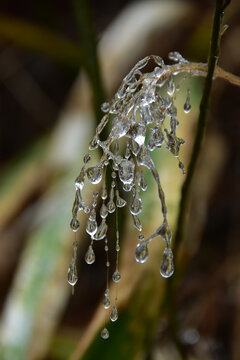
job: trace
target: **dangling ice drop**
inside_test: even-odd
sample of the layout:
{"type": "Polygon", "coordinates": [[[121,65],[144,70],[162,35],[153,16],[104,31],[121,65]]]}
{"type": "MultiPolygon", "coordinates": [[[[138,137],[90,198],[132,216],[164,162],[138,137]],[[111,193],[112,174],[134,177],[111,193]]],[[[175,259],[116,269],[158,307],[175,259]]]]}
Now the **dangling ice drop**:
{"type": "Polygon", "coordinates": [[[93,264],[95,261],[95,254],[93,250],[92,245],[89,245],[89,247],[85,255],[85,260],[87,264],[93,264]]]}
{"type": "Polygon", "coordinates": [[[143,241],[137,245],[135,253],[135,258],[137,262],[141,263],[145,263],[147,261],[148,257],[148,244],[143,241]]]}
{"type": "Polygon", "coordinates": [[[102,339],[108,339],[109,337],[109,330],[108,332],[107,328],[105,328],[101,331],[101,335],[102,339]]]}
{"type": "Polygon", "coordinates": [[[73,217],[70,223],[70,225],[71,229],[75,232],[79,229],[80,225],[80,224],[77,218],[73,217]]]}
{"type": "Polygon", "coordinates": [[[93,167],[89,167],[87,170],[87,176],[89,180],[92,184],[97,184],[101,181],[102,177],[102,168],[99,166],[95,166],[93,167]]]}
{"type": "Polygon", "coordinates": [[[112,310],[110,314],[110,319],[113,323],[114,322],[118,319],[118,313],[116,304],[114,304],[112,310]]]}
{"type": "Polygon", "coordinates": [[[121,280],[121,276],[118,270],[117,270],[113,273],[112,278],[112,280],[116,283],[117,283],[121,280]]]}
{"type": "Polygon", "coordinates": [[[173,254],[171,248],[166,247],[163,253],[162,263],[160,269],[160,273],[164,278],[168,278],[172,276],[174,272],[173,254]]]}
{"type": "Polygon", "coordinates": [[[186,114],[190,112],[191,110],[190,95],[190,89],[187,89],[187,96],[184,106],[184,111],[186,114]]]}
{"type": "Polygon", "coordinates": [[[74,261],[73,260],[69,267],[68,271],[68,275],[67,279],[69,284],[72,286],[74,286],[76,284],[78,279],[76,266],[74,261]]]}

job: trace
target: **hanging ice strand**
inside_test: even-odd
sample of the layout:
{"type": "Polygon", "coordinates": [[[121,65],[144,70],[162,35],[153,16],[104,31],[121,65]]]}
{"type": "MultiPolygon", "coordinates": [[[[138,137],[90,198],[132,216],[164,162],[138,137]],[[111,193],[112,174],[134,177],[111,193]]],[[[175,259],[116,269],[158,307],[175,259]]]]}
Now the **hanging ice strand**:
{"type": "MultiPolygon", "coordinates": [[[[165,196],[158,171],[151,156],[154,150],[160,151],[164,146],[177,160],[180,168],[184,174],[184,166],[179,157],[180,149],[184,142],[177,134],[177,128],[180,122],[178,111],[175,102],[180,84],[178,80],[178,74],[183,73],[194,76],[206,76],[206,64],[191,63],[186,60],[177,52],[170,52],[169,57],[174,63],[170,65],[165,64],[161,57],[154,55],[150,55],[139,61],[125,77],[117,92],[111,101],[102,105],[102,110],[105,114],[97,127],[96,132],[89,145],[90,152],[97,150],[101,153],[99,161],[93,164],[89,153],[84,154],[83,166],[75,181],[75,198],[72,210],[72,219],[69,227],[76,233],[80,228],[79,215],[81,211],[89,215],[84,229],[90,238],[90,243],[85,256],[86,263],[90,265],[95,263],[94,242],[102,241],[106,255],[106,286],[103,298],[103,307],[109,312],[110,320],[114,322],[118,319],[117,296],[117,288],[122,275],[119,266],[119,258],[120,244],[118,224],[118,212],[126,205],[129,215],[133,221],[133,227],[139,231],[135,255],[136,262],[145,263],[150,256],[150,243],[154,238],[159,237],[164,241],[165,246],[160,267],[160,274],[165,278],[171,277],[174,271],[173,256],[171,245],[172,234],[168,223],[165,196]],[[144,204],[142,197],[142,191],[156,191],[160,202],[160,209],[159,224],[152,234],[144,237],[141,216],[144,211],[144,204]],[[113,220],[115,215],[116,221],[116,235],[115,241],[116,262],[112,277],[115,292],[114,301],[110,300],[109,271],[109,242],[108,233],[109,219],[113,220]],[[94,188],[92,202],[89,207],[84,200],[83,195],[86,182],[90,182],[94,188]],[[154,179],[155,189],[147,189],[146,172],[150,173],[154,179]],[[107,139],[100,139],[100,134],[109,121],[110,123],[107,139]],[[154,65],[153,71],[148,73],[141,72],[150,61],[154,65]],[[107,187],[106,175],[107,170],[112,179],[107,187]],[[123,199],[126,192],[127,198],[123,199]]],[[[77,281],[76,261],[77,257],[77,243],[76,240],[73,244],[73,255],[68,272],[68,282],[73,288],[77,281]]],[[[188,88],[183,109],[186,114],[191,111],[190,91],[188,88]]],[[[101,338],[106,339],[110,336],[106,327],[101,331],[101,338]]]]}

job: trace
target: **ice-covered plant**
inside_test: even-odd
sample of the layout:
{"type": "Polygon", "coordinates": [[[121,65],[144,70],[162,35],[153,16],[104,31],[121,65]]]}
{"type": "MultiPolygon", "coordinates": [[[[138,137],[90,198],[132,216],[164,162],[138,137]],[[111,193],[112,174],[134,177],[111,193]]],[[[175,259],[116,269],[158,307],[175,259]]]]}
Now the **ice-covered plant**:
{"type": "MultiPolygon", "coordinates": [[[[168,57],[174,64],[166,65],[161,57],[154,55],[148,56],[138,62],[123,80],[121,86],[111,101],[102,104],[102,110],[105,114],[97,127],[96,132],[88,147],[91,152],[100,147],[102,155],[97,163],[89,165],[91,161],[91,153],[86,153],[83,159],[83,166],[75,182],[76,193],[72,211],[71,229],[75,232],[79,229],[80,225],[78,214],[81,210],[90,215],[85,226],[90,238],[90,244],[84,259],[89,265],[95,262],[94,241],[103,241],[106,253],[107,283],[103,304],[107,310],[110,306],[108,282],[108,269],[110,265],[108,258],[108,216],[116,211],[116,267],[112,277],[113,282],[119,283],[121,277],[118,266],[118,259],[120,248],[118,222],[118,209],[128,205],[133,222],[133,226],[140,232],[135,254],[136,261],[140,263],[146,262],[148,258],[148,245],[155,237],[161,237],[165,243],[160,271],[161,275],[167,279],[174,273],[173,254],[171,248],[172,233],[167,220],[167,207],[165,201],[165,196],[157,169],[150,153],[156,149],[160,150],[164,147],[177,159],[179,168],[185,173],[184,166],[179,157],[180,146],[184,144],[185,140],[177,136],[177,127],[180,121],[175,103],[178,91],[185,76],[207,76],[207,64],[190,62],[185,59],[177,52],[171,52],[168,57]],[[142,233],[142,224],[139,216],[143,209],[143,203],[141,197],[141,191],[147,191],[147,185],[144,174],[148,169],[151,173],[156,185],[161,206],[161,217],[159,226],[150,236],[145,239],[142,233]],[[92,205],[87,205],[83,198],[83,191],[86,180],[93,184],[101,184],[100,195],[97,190],[93,191],[92,205]],[[101,132],[109,122],[109,133],[106,139],[100,139],[101,132]],[[143,70],[150,61],[155,64],[152,72],[144,73],[143,70]],[[111,183],[107,189],[106,174],[107,168],[111,173],[111,183]],[[97,223],[96,208],[100,208],[101,224],[97,223]],[[124,193],[130,193],[131,196],[124,197],[124,193]],[[183,74],[180,79],[178,74],[183,74]]],[[[76,259],[77,255],[77,241],[73,245],[74,251],[72,260],[68,272],[68,281],[73,287],[77,281],[76,259]]],[[[238,83],[239,79],[216,66],[214,76],[225,78],[234,83],[238,83]]],[[[190,90],[188,88],[183,108],[185,113],[189,113],[191,109],[190,90]]],[[[117,307],[117,300],[116,298],[110,316],[111,321],[116,321],[118,316],[117,307]]],[[[107,338],[109,335],[107,329],[103,329],[102,338],[107,338]]]]}

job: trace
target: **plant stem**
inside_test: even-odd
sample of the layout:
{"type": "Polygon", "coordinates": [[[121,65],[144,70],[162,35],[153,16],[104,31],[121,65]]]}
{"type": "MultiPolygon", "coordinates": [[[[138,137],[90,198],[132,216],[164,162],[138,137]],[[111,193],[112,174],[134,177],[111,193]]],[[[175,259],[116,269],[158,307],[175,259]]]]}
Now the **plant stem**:
{"type": "Polygon", "coordinates": [[[83,53],[83,58],[84,66],[87,72],[91,85],[93,93],[93,102],[96,120],[97,123],[99,123],[102,116],[101,107],[105,97],[104,88],[102,82],[100,70],[97,53],[97,43],[95,31],[90,7],[87,0],[72,0],[73,7],[81,40],[82,49],[83,53]]]}
{"type": "MultiPolygon", "coordinates": [[[[182,187],[181,198],[179,208],[174,245],[174,251],[176,255],[180,244],[182,242],[185,219],[188,208],[188,199],[193,178],[196,168],[206,128],[208,113],[209,112],[212,83],[216,64],[218,59],[221,34],[221,26],[223,14],[223,11],[230,1],[222,0],[216,0],[215,11],[212,29],[210,49],[209,50],[207,75],[205,79],[203,93],[200,105],[200,111],[196,129],[196,133],[192,152],[185,181],[182,187]]],[[[165,302],[164,304],[167,308],[170,330],[174,340],[182,359],[186,359],[187,355],[179,337],[179,326],[174,301],[174,294],[176,290],[176,280],[180,278],[178,276],[176,279],[172,278],[168,280],[166,288],[165,302]]]]}
{"type": "Polygon", "coordinates": [[[183,236],[184,223],[186,215],[187,210],[188,200],[190,189],[197,164],[206,128],[208,113],[209,112],[212,84],[215,66],[218,59],[219,51],[221,27],[223,12],[228,3],[224,0],[217,0],[216,3],[214,18],[212,30],[211,41],[208,60],[208,69],[207,74],[204,85],[203,93],[200,105],[200,111],[198,120],[197,125],[195,138],[192,152],[186,178],[184,183],[182,187],[181,197],[177,222],[176,232],[174,244],[175,253],[177,253],[178,247],[182,240],[183,236]]]}

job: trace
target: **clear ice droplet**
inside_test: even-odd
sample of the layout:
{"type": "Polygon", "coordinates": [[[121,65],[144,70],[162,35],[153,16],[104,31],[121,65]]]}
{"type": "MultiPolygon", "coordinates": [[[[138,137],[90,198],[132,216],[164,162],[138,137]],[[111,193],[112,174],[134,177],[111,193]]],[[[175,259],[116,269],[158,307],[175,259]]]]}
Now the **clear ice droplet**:
{"type": "Polygon", "coordinates": [[[86,153],[84,156],[83,160],[84,164],[87,164],[91,159],[91,157],[89,153],[86,153]]]}
{"type": "Polygon", "coordinates": [[[86,224],[86,231],[90,236],[94,235],[97,231],[97,224],[96,220],[92,220],[89,218],[86,224]]]}
{"type": "Polygon", "coordinates": [[[121,276],[119,272],[119,271],[116,270],[113,274],[112,276],[112,280],[116,283],[117,283],[121,280],[121,276]]]}
{"type": "Polygon", "coordinates": [[[110,300],[108,296],[104,296],[103,303],[104,308],[107,309],[109,308],[111,304],[110,305],[110,300]]]}
{"type": "Polygon", "coordinates": [[[187,92],[187,96],[184,106],[184,111],[186,114],[190,112],[191,110],[190,94],[190,89],[188,89],[187,92]]]}
{"type": "Polygon", "coordinates": [[[67,278],[68,282],[71,286],[74,286],[77,282],[78,279],[76,266],[74,262],[72,262],[69,267],[68,270],[68,274],[67,278]]]}
{"type": "Polygon", "coordinates": [[[138,215],[142,210],[142,206],[143,208],[141,197],[140,199],[138,195],[136,195],[133,200],[131,204],[130,211],[132,215],[138,215]]]}
{"type": "Polygon", "coordinates": [[[109,111],[110,105],[108,102],[104,102],[101,106],[102,113],[103,112],[105,113],[109,111]]]}
{"type": "Polygon", "coordinates": [[[133,182],[134,178],[134,170],[135,166],[133,162],[126,159],[123,159],[119,165],[119,172],[118,170],[120,180],[124,183],[122,184],[130,184],[133,182]]]}
{"type": "Polygon", "coordinates": [[[105,204],[103,203],[100,210],[100,215],[102,219],[105,219],[106,218],[108,214],[108,210],[105,204]]]}
{"type": "Polygon", "coordinates": [[[110,314],[110,319],[113,323],[114,322],[118,319],[118,313],[116,304],[114,304],[112,310],[110,314]]]}
{"type": "Polygon", "coordinates": [[[89,180],[92,184],[97,184],[101,181],[102,177],[102,168],[98,166],[93,166],[95,167],[89,167],[87,170],[87,176],[89,180]]]}
{"type": "Polygon", "coordinates": [[[172,97],[174,95],[175,89],[175,84],[172,78],[170,78],[167,88],[167,91],[168,95],[172,97]]]}
{"type": "Polygon", "coordinates": [[[105,219],[103,219],[100,225],[97,230],[97,232],[93,235],[93,239],[95,240],[99,240],[103,239],[106,235],[108,227],[106,223],[105,219]]]}
{"type": "Polygon", "coordinates": [[[145,263],[147,261],[148,257],[148,247],[146,243],[142,242],[143,243],[139,243],[136,248],[135,254],[135,258],[137,262],[141,263],[145,263]]]}
{"type": "Polygon", "coordinates": [[[95,261],[95,254],[91,245],[90,245],[85,255],[85,260],[87,264],[93,264],[95,261]]]}
{"type": "Polygon", "coordinates": [[[101,331],[101,335],[102,339],[108,339],[109,337],[109,330],[108,332],[107,328],[105,328],[101,331]]]}
{"type": "Polygon", "coordinates": [[[162,263],[160,269],[160,273],[164,278],[168,278],[172,276],[174,272],[173,254],[171,249],[167,247],[166,247],[163,253],[162,263]]]}
{"type": "Polygon", "coordinates": [[[134,226],[138,231],[142,231],[142,224],[140,220],[137,216],[133,215],[132,216],[134,224],[134,226]]]}
{"type": "Polygon", "coordinates": [[[71,229],[75,232],[79,229],[80,225],[80,224],[77,218],[73,217],[70,223],[70,225],[71,229]]]}

